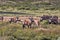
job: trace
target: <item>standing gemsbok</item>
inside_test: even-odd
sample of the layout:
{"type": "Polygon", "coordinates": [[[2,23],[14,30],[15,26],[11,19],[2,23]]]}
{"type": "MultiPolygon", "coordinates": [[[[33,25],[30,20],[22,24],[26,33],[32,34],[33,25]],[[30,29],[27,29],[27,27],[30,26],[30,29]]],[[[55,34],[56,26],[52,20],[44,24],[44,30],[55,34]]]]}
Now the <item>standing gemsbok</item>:
{"type": "Polygon", "coordinates": [[[9,19],[11,20],[8,22],[13,23],[11,22],[17,23],[15,22],[20,21],[19,17],[14,17],[9,19]]]}
{"type": "Polygon", "coordinates": [[[36,24],[34,25],[39,26],[40,22],[39,24],[39,20],[35,19],[34,18],[32,22],[30,19],[26,19],[22,22],[24,23],[22,25],[24,29],[27,25],[28,28],[32,28],[32,24],[36,24]]]}
{"type": "Polygon", "coordinates": [[[0,21],[3,21],[4,19],[4,17],[2,16],[0,16],[0,21]]]}

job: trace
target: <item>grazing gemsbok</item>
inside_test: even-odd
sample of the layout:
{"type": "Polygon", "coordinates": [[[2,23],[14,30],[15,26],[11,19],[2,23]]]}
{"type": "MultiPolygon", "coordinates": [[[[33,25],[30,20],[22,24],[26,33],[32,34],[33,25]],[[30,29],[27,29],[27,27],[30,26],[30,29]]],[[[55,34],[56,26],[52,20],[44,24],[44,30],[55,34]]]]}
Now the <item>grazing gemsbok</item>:
{"type": "Polygon", "coordinates": [[[44,15],[40,17],[40,21],[47,20],[53,17],[48,15],[44,15]]]}
{"type": "Polygon", "coordinates": [[[53,16],[52,18],[48,20],[49,24],[52,24],[50,23],[54,24],[58,24],[58,19],[59,21],[58,16],[53,16]]]}

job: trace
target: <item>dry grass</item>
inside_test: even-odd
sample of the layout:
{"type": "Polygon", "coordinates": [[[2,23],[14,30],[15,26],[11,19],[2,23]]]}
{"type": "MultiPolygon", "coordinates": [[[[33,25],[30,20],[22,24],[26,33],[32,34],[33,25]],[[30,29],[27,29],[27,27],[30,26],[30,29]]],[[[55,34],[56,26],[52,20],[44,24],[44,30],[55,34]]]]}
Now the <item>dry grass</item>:
{"type": "MultiPolygon", "coordinates": [[[[27,39],[28,40],[28,39],[32,39],[33,40],[37,38],[37,39],[40,39],[44,37],[47,37],[48,36],[48,37],[51,37],[51,40],[52,40],[52,38],[55,39],[60,36],[60,25],[54,25],[52,24],[50,25],[50,24],[46,25],[42,24],[40,29],[40,27],[32,28],[31,29],[26,27],[25,29],[22,28],[22,24],[19,23],[12,23],[11,24],[9,23],[8,24],[4,22],[3,23],[0,22],[1,25],[0,25],[0,36],[2,36],[2,39],[3,37],[7,37],[7,39],[10,39],[11,40],[11,38],[10,37],[12,37],[13,38],[13,37],[16,36],[17,38],[14,38],[14,40],[17,39],[21,38],[22,39],[23,38],[23,39],[27,39]],[[43,28],[47,26],[47,28],[43,28]],[[43,25],[45,26],[43,27],[43,25]],[[31,38],[34,38],[34,39],[31,38]],[[13,35],[15,35],[13,36],[13,35]],[[5,24],[5,25],[4,25],[5,24]],[[56,38],[55,37],[56,37],[56,38]]],[[[6,38],[3,38],[6,39],[6,38]]]]}

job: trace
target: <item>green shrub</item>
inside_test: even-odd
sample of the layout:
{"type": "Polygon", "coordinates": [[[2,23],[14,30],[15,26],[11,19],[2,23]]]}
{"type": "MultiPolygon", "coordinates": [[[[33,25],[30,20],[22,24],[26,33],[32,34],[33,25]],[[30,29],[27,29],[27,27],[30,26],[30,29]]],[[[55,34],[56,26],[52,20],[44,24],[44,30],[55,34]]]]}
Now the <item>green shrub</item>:
{"type": "Polygon", "coordinates": [[[51,8],[45,8],[45,10],[55,10],[57,8],[53,7],[49,7],[51,8]]]}
{"type": "Polygon", "coordinates": [[[30,8],[28,7],[26,7],[25,10],[30,10],[30,8]]]}
{"type": "Polygon", "coordinates": [[[40,23],[43,24],[48,24],[48,21],[46,20],[44,20],[40,23]]]}
{"type": "Polygon", "coordinates": [[[31,7],[30,10],[38,10],[38,8],[36,7],[31,7]]]}
{"type": "Polygon", "coordinates": [[[42,2],[39,4],[46,5],[51,5],[51,3],[43,2],[42,2]]]}

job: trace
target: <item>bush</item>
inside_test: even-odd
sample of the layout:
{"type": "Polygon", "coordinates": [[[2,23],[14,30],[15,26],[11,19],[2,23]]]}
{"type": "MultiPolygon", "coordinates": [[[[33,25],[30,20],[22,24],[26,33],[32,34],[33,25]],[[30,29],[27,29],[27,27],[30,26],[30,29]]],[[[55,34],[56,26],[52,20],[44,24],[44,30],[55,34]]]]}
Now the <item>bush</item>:
{"type": "Polygon", "coordinates": [[[17,40],[12,36],[7,36],[9,37],[5,40],[17,40]]]}
{"type": "Polygon", "coordinates": [[[30,10],[38,10],[38,8],[36,7],[31,7],[30,10]]]}
{"type": "Polygon", "coordinates": [[[48,24],[48,21],[47,20],[43,20],[41,23],[41,24],[45,24],[43,25],[48,24]]]}
{"type": "Polygon", "coordinates": [[[51,38],[44,37],[40,40],[51,40],[51,38]]]}
{"type": "Polygon", "coordinates": [[[24,10],[26,8],[24,7],[18,7],[17,10],[24,10]]]}
{"type": "Polygon", "coordinates": [[[39,4],[46,5],[51,5],[51,3],[43,2],[42,2],[39,4]]]}
{"type": "Polygon", "coordinates": [[[28,7],[26,7],[25,10],[30,10],[30,8],[28,7]]]}
{"type": "Polygon", "coordinates": [[[50,7],[52,8],[45,8],[45,10],[55,10],[57,8],[54,7],[50,7]]]}

